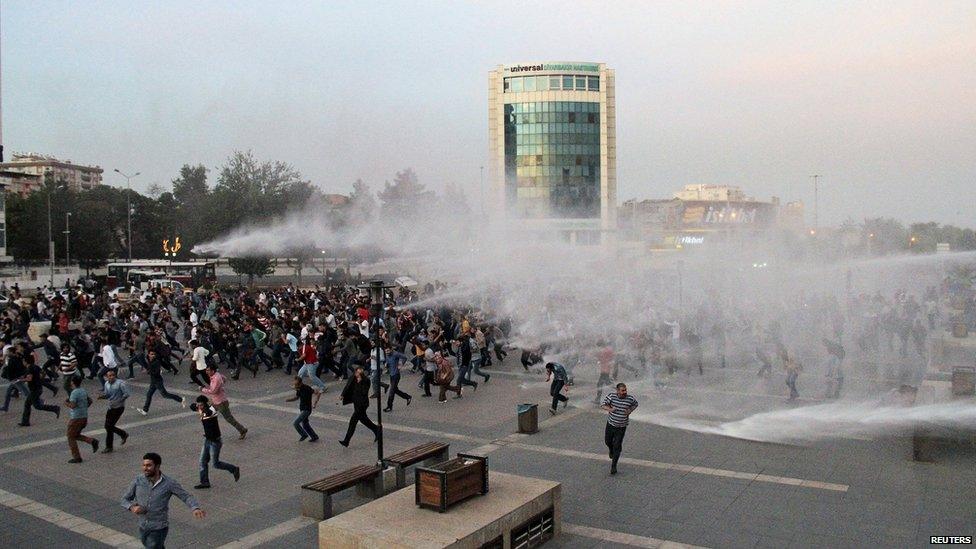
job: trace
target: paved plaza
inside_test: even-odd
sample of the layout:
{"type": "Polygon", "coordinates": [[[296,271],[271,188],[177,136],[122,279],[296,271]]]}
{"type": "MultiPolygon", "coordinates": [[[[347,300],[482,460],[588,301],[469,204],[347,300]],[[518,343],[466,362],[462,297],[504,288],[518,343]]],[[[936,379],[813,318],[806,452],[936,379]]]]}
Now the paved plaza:
{"type": "MultiPolygon", "coordinates": [[[[569,392],[570,406],[552,418],[546,411],[549,390],[541,372],[524,373],[514,357],[492,369],[492,381],[444,405],[420,395],[416,375],[406,374],[401,386],[415,397],[410,407],[398,399],[393,413],[384,414],[386,452],[390,454],[429,440],[449,441],[452,450],[488,454],[490,470],[555,480],[563,484],[564,533],[550,547],[660,547],[670,543],[712,547],[904,547],[928,545],[929,535],[973,535],[975,508],[971,495],[976,478],[971,455],[948,453],[935,464],[912,462],[910,441],[902,438],[846,438],[804,446],[760,443],[667,428],[635,420],[628,430],[618,476],[610,477],[603,437],[604,413],[593,405],[592,381],[584,373],[569,392]],[[516,435],[515,405],[524,402],[540,403],[540,433],[516,435]]],[[[177,499],[171,503],[169,547],[313,547],[317,542],[315,521],[300,516],[300,485],[355,465],[374,463],[377,450],[368,431],[360,427],[348,450],[338,445],[351,410],[336,404],[340,387],[331,380],[311,422],[322,438],[318,443],[299,443],[291,424],[298,406],[283,401],[292,394],[285,374],[263,372],[228,383],[234,415],[250,429],[244,442],[225,423],[222,459],[242,467],[240,483],[223,471],[211,471],[212,490],[194,491],[202,431],[197,415],[157,395],[147,418],[132,409],[142,402],[147,380],[141,373],[131,383],[135,393],[121,423],[132,438],[112,454],[92,456],[83,444],[84,464],[69,465],[64,420],[35,410],[30,428],[17,428],[22,401],[14,400],[10,412],[0,415],[0,510],[4,547],[57,547],[138,546],[137,518],[122,509],[118,500],[140,468],[141,454],[154,450],[163,456],[162,471],[193,491],[209,515],[197,521],[177,499]]],[[[642,417],[703,399],[762,409],[783,405],[782,379],[757,384],[752,371],[732,368],[684,378],[680,374],[663,393],[638,382],[630,388],[641,404],[642,417]]],[[[164,375],[169,389],[186,396],[196,395],[184,365],[179,376],[164,375]]],[[[93,405],[88,433],[103,439],[104,402],[93,405]]],[[[339,511],[361,503],[350,489],[338,498],[339,511]]]]}

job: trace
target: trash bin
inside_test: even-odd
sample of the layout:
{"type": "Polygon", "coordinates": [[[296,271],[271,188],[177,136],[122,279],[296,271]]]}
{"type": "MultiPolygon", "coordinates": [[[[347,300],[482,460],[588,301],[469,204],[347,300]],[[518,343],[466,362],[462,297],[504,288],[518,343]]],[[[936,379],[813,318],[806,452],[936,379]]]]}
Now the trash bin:
{"type": "Polygon", "coordinates": [[[952,369],[951,382],[951,392],[953,396],[971,396],[976,394],[976,368],[970,367],[957,367],[952,369]]]}
{"type": "Polygon", "coordinates": [[[524,403],[517,405],[518,425],[518,432],[529,434],[538,432],[538,404],[524,403]]]}

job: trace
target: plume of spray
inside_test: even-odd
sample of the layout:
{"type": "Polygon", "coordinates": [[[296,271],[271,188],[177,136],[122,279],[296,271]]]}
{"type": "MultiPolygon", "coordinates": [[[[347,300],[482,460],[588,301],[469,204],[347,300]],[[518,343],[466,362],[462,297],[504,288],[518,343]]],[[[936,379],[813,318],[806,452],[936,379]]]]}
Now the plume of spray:
{"type": "MultiPolygon", "coordinates": [[[[372,268],[409,273],[422,280],[449,281],[447,290],[410,305],[420,310],[447,305],[486,312],[488,322],[511,320],[510,345],[542,350],[545,360],[560,361],[585,384],[597,378],[596,350],[606,343],[620,359],[634,364],[645,350],[632,335],[671,323],[701,335],[704,347],[713,348],[714,326],[722,325],[730,347],[742,347],[745,357],[753,357],[748,338],[772,323],[783,325],[783,344],[803,362],[806,379],[822,378],[826,365],[820,340],[831,331],[831,320],[812,304],[834,304],[842,308],[853,296],[904,288],[917,292],[940,280],[942,257],[916,257],[810,263],[792,260],[789,246],[756,238],[735,249],[730,245],[683,252],[680,265],[673,254],[646,254],[625,245],[581,246],[532,238],[501,223],[476,225],[473,217],[451,209],[451,204],[431,203],[373,216],[352,214],[353,223],[340,224],[314,206],[270,225],[242,227],[215,241],[199,245],[193,250],[232,257],[255,254],[280,254],[301,244],[325,248],[367,246],[382,250],[387,259],[372,268]]],[[[806,440],[844,433],[885,433],[921,420],[953,425],[957,418],[972,418],[974,410],[954,403],[904,408],[883,404],[875,396],[786,410],[756,410],[754,401],[743,405],[723,399],[721,408],[707,398],[700,399],[691,414],[687,408],[658,415],[641,410],[633,419],[697,431],[758,440],[806,440]],[[695,420],[695,416],[719,416],[728,420],[719,426],[695,420]]],[[[700,382],[705,390],[726,390],[727,378],[700,382]]],[[[974,261],[976,254],[953,254],[954,261],[974,261]]],[[[844,345],[852,345],[853,336],[845,331],[844,345]]]]}

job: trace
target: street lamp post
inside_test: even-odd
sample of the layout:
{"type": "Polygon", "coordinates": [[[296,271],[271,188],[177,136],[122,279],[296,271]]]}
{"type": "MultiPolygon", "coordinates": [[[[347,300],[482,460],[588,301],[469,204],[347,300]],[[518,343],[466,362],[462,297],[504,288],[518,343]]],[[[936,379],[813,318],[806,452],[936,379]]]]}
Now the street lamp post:
{"type": "Polygon", "coordinates": [[[327,274],[326,255],[326,250],[322,249],[324,250],[320,250],[322,257],[322,267],[321,271],[323,278],[323,285],[327,284],[327,277],[326,272],[327,274]]]}
{"type": "Polygon", "coordinates": [[[131,215],[132,211],[131,204],[131,187],[130,180],[141,174],[138,172],[132,175],[127,175],[116,168],[114,171],[124,177],[127,182],[127,191],[126,195],[127,201],[127,237],[128,257],[128,261],[132,262],[132,246],[131,215]]]}
{"type": "Polygon", "coordinates": [[[383,312],[384,298],[384,291],[387,287],[379,280],[371,280],[368,285],[371,308],[370,312],[373,322],[370,335],[373,341],[375,357],[375,365],[376,371],[372,373],[376,384],[373,389],[377,402],[377,423],[379,430],[377,445],[377,464],[383,468],[383,435],[382,412],[382,393],[380,384],[382,368],[380,349],[381,342],[379,334],[383,312]]]}
{"type": "Polygon", "coordinates": [[[47,198],[48,241],[49,247],[48,251],[49,259],[49,287],[53,289],[54,275],[54,266],[55,256],[53,234],[52,227],[51,194],[55,189],[66,188],[66,185],[61,184],[48,187],[47,198]]]}
{"type": "Polygon", "coordinates": [[[70,239],[70,218],[72,214],[71,212],[66,212],[65,216],[66,222],[66,227],[64,232],[65,238],[66,267],[70,266],[70,239]]]}
{"type": "Polygon", "coordinates": [[[813,179],[814,185],[814,229],[819,229],[819,179],[823,176],[819,175],[813,175],[809,176],[813,179]]]}
{"type": "Polygon", "coordinates": [[[47,195],[48,237],[49,250],[48,248],[49,262],[49,288],[53,288],[54,270],[54,243],[52,233],[51,197],[52,189],[49,188],[47,195]]]}

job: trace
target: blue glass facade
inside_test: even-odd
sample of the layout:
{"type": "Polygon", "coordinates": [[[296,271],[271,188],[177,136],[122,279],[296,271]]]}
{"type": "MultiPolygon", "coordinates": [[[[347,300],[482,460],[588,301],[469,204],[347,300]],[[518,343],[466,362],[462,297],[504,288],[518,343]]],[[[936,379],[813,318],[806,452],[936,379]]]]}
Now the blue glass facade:
{"type": "MultiPolygon", "coordinates": [[[[504,167],[505,193],[508,211],[521,218],[600,218],[600,102],[545,101],[504,104],[504,167]]],[[[585,77],[580,77],[582,86],[589,85],[585,77]]],[[[548,77],[525,77],[542,79],[548,77]]]]}

